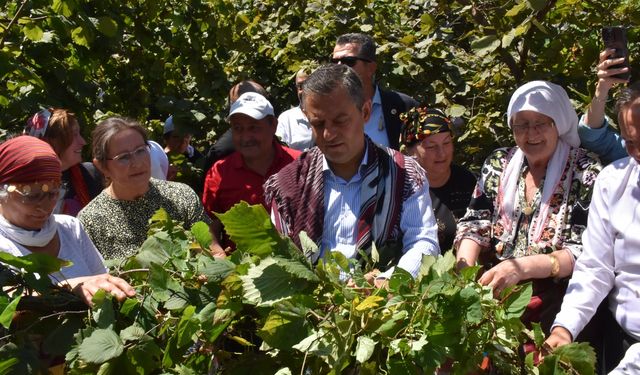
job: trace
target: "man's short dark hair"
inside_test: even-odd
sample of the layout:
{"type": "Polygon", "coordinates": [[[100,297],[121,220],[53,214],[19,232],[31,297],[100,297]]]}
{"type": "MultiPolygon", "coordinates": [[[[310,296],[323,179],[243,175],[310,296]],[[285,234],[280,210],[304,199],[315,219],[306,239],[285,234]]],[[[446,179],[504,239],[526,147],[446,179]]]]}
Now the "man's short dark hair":
{"type": "Polygon", "coordinates": [[[372,61],[376,61],[376,46],[375,42],[372,37],[366,34],[360,33],[348,33],[339,36],[336,41],[336,45],[355,44],[360,46],[358,56],[372,61]]]}
{"type": "Polygon", "coordinates": [[[349,67],[343,64],[328,64],[322,66],[309,75],[302,85],[301,104],[304,106],[305,97],[310,94],[325,95],[329,95],[337,88],[341,86],[346,89],[353,102],[360,111],[364,103],[364,96],[362,83],[359,77],[355,71],[349,67]]]}
{"type": "MultiPolygon", "coordinates": [[[[621,127],[622,125],[622,116],[623,112],[633,105],[636,104],[640,104],[640,81],[636,81],[620,92],[616,104],[616,110],[618,114],[618,122],[621,127]]],[[[624,124],[625,126],[628,124],[624,124]]]]}

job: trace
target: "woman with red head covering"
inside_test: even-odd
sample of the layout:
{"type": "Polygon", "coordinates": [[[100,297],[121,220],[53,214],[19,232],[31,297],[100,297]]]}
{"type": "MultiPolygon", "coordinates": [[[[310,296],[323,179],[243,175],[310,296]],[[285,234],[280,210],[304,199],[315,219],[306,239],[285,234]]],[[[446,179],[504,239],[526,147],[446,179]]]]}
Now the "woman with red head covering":
{"type": "Polygon", "coordinates": [[[66,215],[54,215],[53,211],[61,188],[61,162],[50,145],[34,137],[28,136],[20,136],[0,144],[0,251],[9,253],[15,256],[21,256],[33,253],[42,253],[73,262],[72,264],[51,275],[52,281],[70,286],[88,302],[98,289],[104,289],[120,299],[135,295],[134,291],[124,280],[109,275],[100,255],[77,219],[66,215]]]}
{"type": "Polygon", "coordinates": [[[65,109],[51,109],[42,110],[30,117],[25,127],[24,134],[39,138],[51,145],[61,162],[62,176],[61,192],[53,212],[75,216],[86,204],[103,190],[103,183],[101,175],[92,163],[82,162],[82,150],[86,143],[80,132],[80,126],[74,114],[65,109]]]}

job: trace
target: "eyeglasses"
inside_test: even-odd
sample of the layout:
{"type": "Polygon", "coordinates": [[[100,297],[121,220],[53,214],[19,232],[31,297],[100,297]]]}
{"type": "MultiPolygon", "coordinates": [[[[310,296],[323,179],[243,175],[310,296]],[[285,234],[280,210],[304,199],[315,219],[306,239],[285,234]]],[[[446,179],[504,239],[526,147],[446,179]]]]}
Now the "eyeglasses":
{"type": "Polygon", "coordinates": [[[351,67],[355,66],[358,61],[371,62],[372,62],[372,60],[356,56],[345,56],[343,57],[337,58],[333,58],[332,57],[331,62],[335,64],[343,64],[348,66],[351,67]]]}
{"type": "Polygon", "coordinates": [[[106,158],[106,160],[112,160],[123,166],[127,166],[131,163],[133,159],[140,159],[149,155],[150,149],[149,151],[149,146],[145,144],[145,145],[141,146],[130,152],[125,152],[117,155],[112,158],[106,158]]]}
{"type": "Polygon", "coordinates": [[[6,188],[7,192],[11,193],[15,193],[20,196],[20,200],[23,204],[32,205],[40,204],[45,201],[57,200],[61,191],[60,186],[52,187],[47,184],[42,184],[37,192],[31,185],[11,185],[6,188]]]}
{"type": "Polygon", "coordinates": [[[529,133],[531,129],[535,129],[538,132],[543,132],[549,129],[554,125],[553,121],[549,121],[547,122],[543,122],[531,124],[530,123],[518,124],[513,124],[511,127],[514,133],[520,135],[527,133],[529,133]]]}

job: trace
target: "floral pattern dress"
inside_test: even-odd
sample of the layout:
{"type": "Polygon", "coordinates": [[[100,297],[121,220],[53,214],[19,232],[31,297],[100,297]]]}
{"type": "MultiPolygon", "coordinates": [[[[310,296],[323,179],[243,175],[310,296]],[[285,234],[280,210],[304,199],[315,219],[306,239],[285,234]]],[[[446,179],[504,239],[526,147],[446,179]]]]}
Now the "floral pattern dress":
{"type": "MultiPolygon", "coordinates": [[[[471,239],[481,246],[480,262],[488,269],[502,260],[538,254],[549,254],[556,250],[567,249],[576,257],[582,252],[582,236],[587,224],[588,208],[596,178],[602,167],[597,158],[583,149],[571,148],[562,176],[551,197],[547,218],[536,221],[541,199],[541,189],[536,193],[530,207],[525,200],[525,176],[529,168],[525,160],[522,166],[518,183],[517,198],[511,219],[511,230],[506,229],[499,219],[498,192],[501,179],[507,164],[518,148],[498,148],[486,160],[465,216],[459,221],[455,242],[456,247],[462,239],[471,239]],[[538,239],[533,235],[534,229],[538,225],[544,225],[538,239]]],[[[541,297],[550,302],[548,314],[551,320],[559,308],[564,291],[563,287],[554,287],[554,297],[541,297]]],[[[545,294],[545,290],[566,280],[543,279],[534,283],[534,296],[538,293],[545,294]]],[[[544,318],[537,316],[528,320],[539,321],[544,318]]]]}

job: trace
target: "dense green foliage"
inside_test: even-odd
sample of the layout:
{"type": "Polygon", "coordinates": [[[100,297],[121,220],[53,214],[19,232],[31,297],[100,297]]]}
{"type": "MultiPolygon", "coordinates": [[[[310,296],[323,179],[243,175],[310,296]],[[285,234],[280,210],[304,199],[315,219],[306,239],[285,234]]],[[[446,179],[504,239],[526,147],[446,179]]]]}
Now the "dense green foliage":
{"type": "MultiPolygon", "coordinates": [[[[265,85],[281,111],[296,102],[292,77],[299,68],[327,60],[337,35],[357,30],[373,35],[379,46],[379,80],[385,85],[407,93],[427,104],[445,106],[451,114],[465,118],[467,125],[461,133],[460,156],[477,165],[495,145],[511,143],[502,118],[510,95],[518,84],[531,79],[550,79],[567,87],[579,110],[588,102],[595,78],[592,72],[601,46],[599,27],[612,24],[633,25],[640,24],[640,4],[634,0],[609,2],[597,0],[406,0],[402,1],[246,0],[179,1],[175,0],[122,1],[52,0],[8,0],[0,11],[0,129],[19,130],[27,116],[46,104],[70,108],[83,117],[86,135],[102,113],[114,112],[145,120],[163,119],[170,113],[192,111],[207,116],[195,125],[202,140],[204,134],[225,129],[226,94],[232,83],[249,76],[265,85]]],[[[629,36],[632,66],[638,51],[637,31],[632,29],[629,36]]],[[[159,135],[160,123],[149,121],[149,127],[159,135]]]]}
{"type": "MultiPolygon", "coordinates": [[[[60,262],[44,256],[16,258],[3,254],[0,261],[22,270],[4,269],[6,287],[15,285],[18,293],[34,284],[43,296],[14,298],[0,291],[0,324],[11,331],[0,339],[0,373],[28,373],[38,369],[38,352],[34,344],[42,341],[42,353],[65,355],[69,374],[196,374],[215,373],[238,374],[431,374],[440,368],[459,375],[478,370],[488,356],[493,367],[506,374],[519,373],[520,369],[533,374],[592,374],[595,358],[592,350],[584,344],[573,344],[546,358],[541,367],[534,367],[533,353],[523,359],[517,350],[527,340],[541,345],[544,337],[539,327],[527,331],[519,319],[531,297],[531,284],[506,289],[496,300],[491,289],[474,282],[478,267],[471,267],[458,274],[454,270],[454,258],[451,252],[442,257],[424,257],[418,277],[414,279],[403,270],[397,268],[390,279],[388,289],[375,289],[365,280],[364,273],[375,266],[376,250],[364,267],[336,252],[312,267],[290,239],[280,237],[262,206],[251,206],[241,203],[220,217],[239,250],[226,259],[214,259],[206,251],[210,238],[206,224],[198,223],[189,232],[172,222],[161,209],[154,217],[150,236],[136,255],[120,264],[116,272],[136,287],[138,295],[119,304],[101,291],[93,299],[94,306],[90,312],[74,312],[73,295],[57,288],[50,292],[45,279],[34,278],[34,271],[43,275],[60,267],[60,262]],[[24,306],[24,298],[46,299],[47,311],[34,311],[35,302],[24,306]],[[354,285],[347,285],[340,275],[350,271],[354,285]],[[16,309],[27,310],[30,316],[24,319],[22,310],[11,322],[16,309]],[[66,303],[51,304],[53,297],[66,303]]],[[[306,239],[304,253],[317,251],[317,247],[306,239]]]]}

